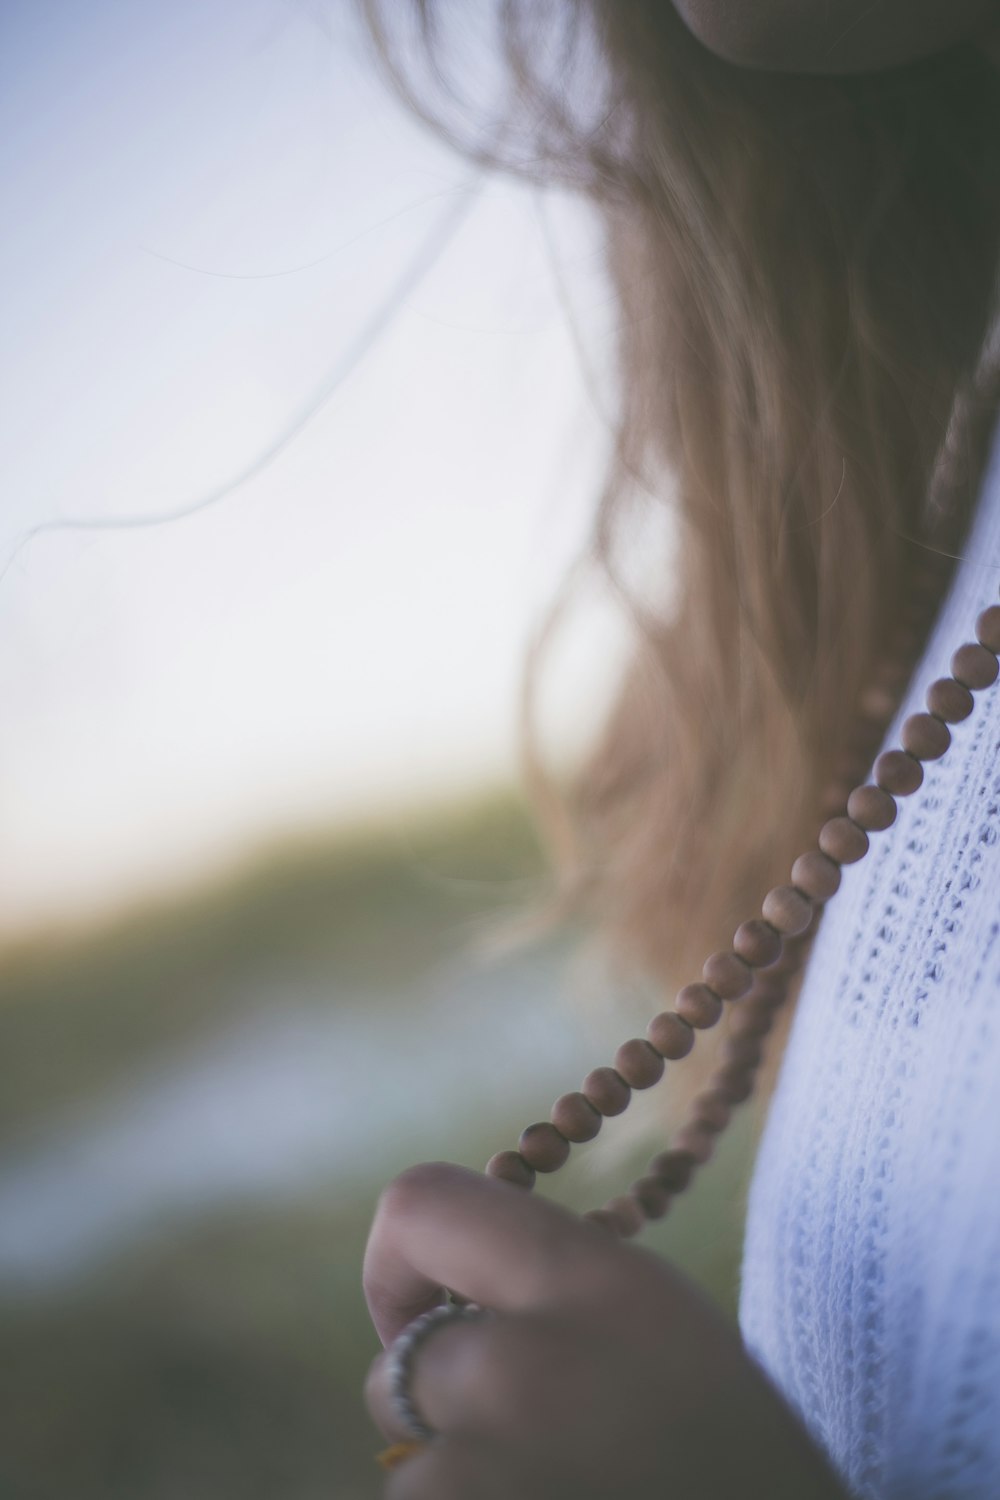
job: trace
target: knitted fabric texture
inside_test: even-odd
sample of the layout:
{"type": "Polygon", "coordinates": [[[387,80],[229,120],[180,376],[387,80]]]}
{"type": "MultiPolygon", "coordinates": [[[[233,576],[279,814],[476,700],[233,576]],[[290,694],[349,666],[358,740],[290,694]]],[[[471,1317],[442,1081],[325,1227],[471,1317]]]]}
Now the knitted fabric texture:
{"type": "MultiPolygon", "coordinates": [[[[1000,1495],[1000,683],[982,693],[942,762],[928,764],[921,791],[902,801],[895,825],[873,836],[869,857],[847,870],[816,938],[751,1185],[742,1277],[740,1321],[747,1346],[833,1460],[851,1492],[868,1500],[991,1500],[1000,1495]]],[[[924,707],[923,692],[935,677],[947,674],[953,648],[972,637],[976,614],[997,599],[1000,582],[1000,444],[995,438],[973,526],[960,565],[886,743],[897,744],[902,719],[924,707]]]]}

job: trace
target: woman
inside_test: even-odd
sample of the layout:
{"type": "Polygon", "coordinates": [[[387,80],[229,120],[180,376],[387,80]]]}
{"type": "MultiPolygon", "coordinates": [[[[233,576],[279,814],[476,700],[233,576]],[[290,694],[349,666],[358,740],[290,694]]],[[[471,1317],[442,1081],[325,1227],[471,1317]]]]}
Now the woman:
{"type": "MultiPolygon", "coordinates": [[[[506,45],[516,96],[502,133],[504,163],[582,186],[601,208],[621,311],[622,435],[599,526],[608,555],[628,505],[671,489],[683,546],[680,582],[667,619],[644,619],[644,645],[575,799],[586,855],[581,891],[627,950],[663,978],[690,978],[862,779],[890,719],[914,713],[1000,580],[1000,462],[986,465],[1000,388],[991,335],[1000,238],[1000,9],[994,0],[674,0],[562,6],[563,29],[549,31],[556,7],[505,5],[506,45]],[[952,575],[926,564],[960,555],[952,575]]],[[[386,1494],[402,1497],[841,1496],[984,1499],[1000,1494],[1000,1018],[998,1014],[1000,689],[949,739],[968,710],[939,689],[933,740],[906,752],[926,773],[891,828],[878,810],[853,832],[881,829],[872,857],[844,874],[811,956],[751,1192],[738,1336],[670,1266],[510,1184],[439,1163],[412,1169],[382,1195],[366,1256],[365,1287],[377,1331],[388,1344],[450,1289],[493,1316],[440,1319],[395,1369],[381,1355],[368,1383],[371,1412],[391,1440],[408,1436],[418,1415],[435,1437],[390,1474],[386,1494]]],[[[681,1150],[700,1162],[732,1106],[746,1097],[747,1066],[730,1063],[696,1109],[681,1150]]],[[[419,4],[422,38],[437,47],[433,12],[419,4]]],[[[845,847],[825,860],[837,878],[856,855],[845,847]]],[[[628,1230],[629,1206],[619,1204],[605,1220],[628,1230]]]]}

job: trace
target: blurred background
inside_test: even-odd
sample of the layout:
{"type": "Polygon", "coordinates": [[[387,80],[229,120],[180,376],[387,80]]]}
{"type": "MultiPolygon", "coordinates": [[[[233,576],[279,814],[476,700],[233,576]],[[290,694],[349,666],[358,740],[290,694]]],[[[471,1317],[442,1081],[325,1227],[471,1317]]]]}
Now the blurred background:
{"type": "MultiPolygon", "coordinates": [[[[613,984],[584,933],[565,927],[523,935],[547,893],[546,863],[518,778],[522,667],[552,600],[572,576],[579,602],[545,660],[538,735],[556,773],[584,748],[612,692],[630,633],[598,575],[580,562],[609,444],[613,315],[594,224],[573,200],[474,172],[408,116],[379,77],[347,0],[183,0],[157,7],[112,0],[8,0],[0,9],[0,171],[4,208],[0,564],[0,1339],[0,1495],[5,1500],[330,1500],[380,1493],[359,1386],[377,1347],[359,1290],[360,1254],[378,1188],[408,1162],[441,1155],[479,1167],[647,1015],[650,1000],[613,984]]],[[[749,1140],[747,1126],[730,1131],[704,1183],[649,1237],[733,1310],[749,1140]]],[[[545,1191],[583,1208],[618,1190],[655,1145],[608,1134],[545,1191]]],[[[638,538],[633,574],[669,554],[669,538],[638,538]]]]}

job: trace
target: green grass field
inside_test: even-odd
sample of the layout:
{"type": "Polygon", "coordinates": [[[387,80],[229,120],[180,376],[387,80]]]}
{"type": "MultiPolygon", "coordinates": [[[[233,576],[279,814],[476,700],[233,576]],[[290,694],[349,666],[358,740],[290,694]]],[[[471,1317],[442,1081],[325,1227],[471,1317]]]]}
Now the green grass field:
{"type": "MultiPolygon", "coordinates": [[[[311,1180],[263,1201],[222,1203],[161,1221],[142,1238],[108,1253],[84,1274],[31,1294],[8,1287],[0,1306],[0,1494],[7,1500],[153,1500],[351,1500],[380,1493],[372,1452],[379,1445],[360,1404],[360,1383],[377,1346],[360,1296],[359,1271],[366,1230],[383,1175],[311,1180]]],[[[271,976],[279,989],[304,970],[329,976],[313,1003],[335,1005],[339,985],[378,997],[378,1021],[389,1040],[414,979],[540,896],[544,869],[523,808],[499,798],[452,816],[432,818],[397,833],[277,851],[230,880],[85,936],[66,937],[6,955],[0,1011],[0,1121],[7,1153],[22,1151],[60,1121],[69,1123],[159,1058],[211,1035],[239,1014],[242,976],[271,976]]],[[[748,1123],[738,1125],[690,1196],[645,1238],[708,1289],[729,1312],[734,1308],[743,1201],[752,1142],[748,1123]]],[[[544,1190],[579,1208],[600,1201],[641,1168],[645,1146],[629,1161],[591,1166],[583,1158],[544,1190]]],[[[444,1099],[444,1126],[461,1145],[454,1158],[478,1167],[505,1139],[465,1118],[450,1120],[444,1099]]],[[[413,1143],[402,1139],[394,1166],[408,1163],[413,1143]]],[[[358,1150],[362,1152],[366,1121],[358,1121],[358,1150]]],[[[526,1121],[501,1122],[511,1136],[526,1121]]],[[[370,1108],[381,1106],[375,1081],[370,1108]]]]}

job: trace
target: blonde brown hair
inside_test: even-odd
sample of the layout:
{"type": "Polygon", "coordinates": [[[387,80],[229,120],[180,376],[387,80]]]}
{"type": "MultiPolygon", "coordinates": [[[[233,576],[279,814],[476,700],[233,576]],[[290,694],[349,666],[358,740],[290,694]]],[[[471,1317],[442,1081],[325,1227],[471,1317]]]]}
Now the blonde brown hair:
{"type": "Polygon", "coordinates": [[[388,27],[376,0],[366,5],[382,51],[411,102],[475,158],[583,190],[599,208],[620,309],[620,438],[597,518],[595,549],[613,567],[617,536],[642,507],[671,506],[681,534],[679,577],[662,581],[671,601],[666,618],[637,608],[642,638],[597,748],[567,792],[578,834],[571,888],[640,967],[670,984],[696,977],[703,955],[722,945],[814,835],[822,790],[850,754],[856,706],[922,556],[959,547],[978,486],[997,401],[996,367],[984,355],[1000,242],[1000,74],[971,46],[888,72],[848,77],[795,77],[739,70],[706,53],[667,4],[644,0],[564,4],[502,2],[498,8],[507,93],[484,121],[478,76],[464,100],[462,60],[449,70],[445,21],[427,0],[413,0],[406,37],[388,27]],[[420,57],[428,64],[429,90],[416,83],[420,57]]]}

